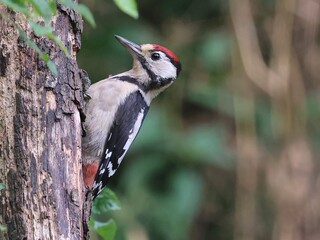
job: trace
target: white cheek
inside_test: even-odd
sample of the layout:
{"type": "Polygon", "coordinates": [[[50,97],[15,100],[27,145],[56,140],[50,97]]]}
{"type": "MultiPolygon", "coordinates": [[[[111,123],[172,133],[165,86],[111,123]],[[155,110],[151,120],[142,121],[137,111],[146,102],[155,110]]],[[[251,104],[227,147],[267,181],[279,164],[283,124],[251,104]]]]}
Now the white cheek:
{"type": "Polygon", "coordinates": [[[161,77],[162,78],[176,78],[176,71],[177,71],[175,67],[171,62],[164,61],[161,61],[154,63],[150,66],[152,66],[152,70],[156,75],[161,77]]]}

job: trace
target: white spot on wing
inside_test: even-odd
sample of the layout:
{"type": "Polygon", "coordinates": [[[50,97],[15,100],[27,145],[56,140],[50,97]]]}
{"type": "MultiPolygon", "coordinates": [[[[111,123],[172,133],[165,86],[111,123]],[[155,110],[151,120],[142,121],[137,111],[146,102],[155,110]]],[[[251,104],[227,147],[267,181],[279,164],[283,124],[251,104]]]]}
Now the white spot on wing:
{"type": "Polygon", "coordinates": [[[99,171],[99,175],[103,175],[105,171],[105,169],[103,168],[99,171]]]}
{"type": "Polygon", "coordinates": [[[112,136],[112,132],[111,131],[107,140],[108,142],[110,140],[112,136]]]}
{"type": "MultiPolygon", "coordinates": [[[[105,170],[105,164],[101,164],[101,166],[99,168],[99,173],[97,173],[101,176],[104,174],[105,170]]],[[[106,158],[105,156],[106,161],[111,157],[112,153],[112,151],[109,152],[109,149],[106,149],[106,153],[105,151],[106,156],[106,158]]]]}
{"type": "Polygon", "coordinates": [[[108,174],[109,172],[108,177],[111,178],[109,177],[113,176],[117,169],[114,169],[113,171],[113,165],[111,161],[110,161],[107,166],[108,170],[108,174]]]}
{"type": "Polygon", "coordinates": [[[105,159],[107,160],[107,159],[111,157],[112,153],[112,151],[110,151],[110,153],[108,148],[105,153],[106,155],[105,159]]]}
{"type": "Polygon", "coordinates": [[[98,188],[100,193],[101,190],[102,184],[102,181],[99,181],[97,184],[96,180],[93,185],[93,190],[98,188]]]}

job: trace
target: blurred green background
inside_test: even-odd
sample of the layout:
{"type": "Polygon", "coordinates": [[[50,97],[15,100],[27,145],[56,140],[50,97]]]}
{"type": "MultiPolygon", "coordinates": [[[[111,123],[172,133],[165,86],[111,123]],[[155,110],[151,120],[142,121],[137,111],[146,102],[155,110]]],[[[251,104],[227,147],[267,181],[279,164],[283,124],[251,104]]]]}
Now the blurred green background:
{"type": "Polygon", "coordinates": [[[93,13],[98,26],[94,29],[85,23],[81,50],[78,56],[79,65],[88,72],[92,83],[105,78],[109,75],[131,69],[132,58],[112,35],[117,34],[137,43],[156,43],[166,46],[178,55],[182,64],[182,72],[174,84],[154,101],[140,133],[125,158],[124,162],[109,184],[120,200],[123,210],[110,212],[105,216],[99,216],[100,222],[113,218],[117,225],[116,240],[176,240],[195,239],[199,240],[216,239],[220,240],[237,239],[249,240],[258,239],[320,239],[320,180],[319,176],[320,122],[319,72],[320,66],[319,36],[320,6],[319,0],[229,0],[187,0],[163,1],[139,0],[138,5],[140,17],[136,20],[124,14],[111,1],[83,0],[93,13]]]}

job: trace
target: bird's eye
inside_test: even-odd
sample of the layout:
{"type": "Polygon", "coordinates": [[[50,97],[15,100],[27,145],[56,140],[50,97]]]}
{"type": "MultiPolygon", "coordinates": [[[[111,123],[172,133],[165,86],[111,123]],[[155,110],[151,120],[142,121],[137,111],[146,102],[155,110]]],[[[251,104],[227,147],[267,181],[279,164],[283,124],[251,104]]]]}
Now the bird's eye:
{"type": "Polygon", "coordinates": [[[160,54],[156,52],[155,52],[151,54],[151,59],[155,61],[159,60],[160,58],[160,54]]]}

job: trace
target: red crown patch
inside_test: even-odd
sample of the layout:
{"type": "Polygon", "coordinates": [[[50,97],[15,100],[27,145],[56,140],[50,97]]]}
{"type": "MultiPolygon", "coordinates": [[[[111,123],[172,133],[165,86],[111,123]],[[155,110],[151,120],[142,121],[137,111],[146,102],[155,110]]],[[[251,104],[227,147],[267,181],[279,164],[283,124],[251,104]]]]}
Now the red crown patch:
{"type": "Polygon", "coordinates": [[[160,45],[156,44],[150,44],[153,46],[154,50],[160,51],[164,52],[167,56],[173,60],[173,61],[178,62],[180,61],[178,57],[170,50],[160,45]]]}

